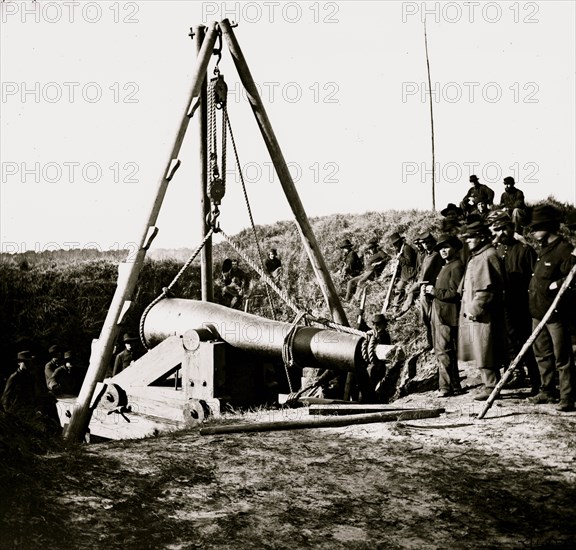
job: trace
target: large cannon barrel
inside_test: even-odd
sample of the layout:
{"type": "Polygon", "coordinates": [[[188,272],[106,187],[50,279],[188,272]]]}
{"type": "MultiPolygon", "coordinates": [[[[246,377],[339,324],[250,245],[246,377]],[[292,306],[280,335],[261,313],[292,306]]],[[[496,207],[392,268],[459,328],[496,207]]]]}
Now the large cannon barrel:
{"type": "Polygon", "coordinates": [[[236,348],[252,353],[271,358],[281,358],[284,347],[290,345],[290,353],[297,364],[302,367],[325,368],[335,370],[354,371],[357,364],[361,363],[361,336],[321,328],[298,326],[296,331],[291,333],[292,324],[271,320],[211,303],[184,299],[164,299],[150,309],[144,321],[144,335],[149,346],[153,346],[173,335],[181,336],[191,329],[207,329],[217,338],[236,348]]]}

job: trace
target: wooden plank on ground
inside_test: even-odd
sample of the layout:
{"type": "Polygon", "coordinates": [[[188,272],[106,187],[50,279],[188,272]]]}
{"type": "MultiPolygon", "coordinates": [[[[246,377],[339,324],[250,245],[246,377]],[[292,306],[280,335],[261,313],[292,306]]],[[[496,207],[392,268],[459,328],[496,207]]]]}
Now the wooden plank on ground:
{"type": "Polygon", "coordinates": [[[365,414],[377,412],[396,411],[407,411],[416,410],[412,408],[395,407],[391,405],[377,404],[348,404],[311,404],[308,409],[309,415],[328,416],[348,415],[359,414],[365,414]]]}
{"type": "Polygon", "coordinates": [[[318,418],[319,417],[303,420],[236,424],[207,427],[200,430],[200,435],[216,435],[221,434],[255,432],[288,430],[299,429],[338,427],[359,424],[382,422],[392,422],[400,420],[412,420],[437,417],[446,410],[442,408],[437,409],[415,409],[408,411],[383,412],[359,415],[352,415],[336,417],[318,418]]]}

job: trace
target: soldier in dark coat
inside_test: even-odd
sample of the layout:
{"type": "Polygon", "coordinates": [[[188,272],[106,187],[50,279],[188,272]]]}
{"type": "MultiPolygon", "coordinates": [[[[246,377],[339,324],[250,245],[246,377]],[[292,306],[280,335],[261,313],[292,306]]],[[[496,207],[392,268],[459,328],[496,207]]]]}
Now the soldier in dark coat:
{"type": "MultiPolygon", "coordinates": [[[[558,234],[560,223],[560,215],[557,209],[550,205],[542,205],[534,209],[529,227],[541,247],[529,288],[529,306],[533,329],[539,324],[551,306],[554,299],[565,278],[576,261],[576,257],[573,246],[558,234]]],[[[558,410],[565,412],[574,410],[574,382],[573,378],[574,360],[571,347],[569,323],[574,314],[569,300],[561,301],[534,342],[533,347],[541,378],[540,393],[529,400],[536,404],[555,402],[556,393],[555,372],[558,371],[560,400],[558,410]]]]}
{"type": "Polygon", "coordinates": [[[417,279],[410,287],[407,293],[407,298],[404,303],[401,312],[407,311],[413,299],[408,298],[419,296],[418,305],[419,318],[426,330],[427,342],[428,349],[433,349],[433,340],[431,320],[432,310],[432,303],[433,297],[426,292],[426,289],[434,286],[438,274],[442,268],[443,260],[435,247],[437,243],[436,240],[431,233],[427,231],[418,235],[417,240],[422,243],[424,253],[421,258],[417,279]]]}
{"type": "Polygon", "coordinates": [[[482,376],[483,390],[473,399],[486,401],[500,378],[499,370],[504,361],[506,346],[505,337],[503,292],[504,286],[504,271],[500,258],[491,243],[488,229],[482,222],[474,222],[464,227],[462,235],[470,247],[471,256],[466,267],[460,290],[462,298],[459,322],[458,351],[459,359],[463,361],[474,360],[482,376]]]}
{"type": "Polygon", "coordinates": [[[476,175],[471,175],[469,179],[472,186],[468,191],[459,205],[466,214],[475,213],[473,212],[481,213],[481,209],[488,210],[493,206],[494,192],[490,187],[480,183],[476,175]],[[481,204],[480,208],[477,206],[481,204]]]}
{"type": "MultiPolygon", "coordinates": [[[[536,252],[530,245],[524,244],[515,238],[514,224],[510,216],[505,212],[493,220],[490,228],[495,237],[493,243],[504,265],[506,277],[505,282],[504,296],[506,327],[509,347],[509,362],[512,362],[532,332],[532,324],[528,304],[528,289],[536,260],[536,252]]],[[[517,368],[507,387],[522,387],[526,379],[526,374],[522,367],[526,366],[533,394],[538,393],[540,382],[539,370],[532,349],[528,349],[524,356],[522,366],[517,368]]]]}
{"type": "Polygon", "coordinates": [[[372,280],[379,276],[382,272],[388,259],[387,255],[379,248],[379,240],[375,237],[369,241],[366,249],[364,270],[362,274],[349,280],[347,286],[345,300],[348,301],[366,285],[367,281],[372,280]]]}
{"type": "Polygon", "coordinates": [[[62,358],[62,351],[59,345],[52,345],[49,349],[50,361],[46,364],[44,369],[46,384],[48,388],[53,384],[53,380],[52,380],[54,373],[59,367],[63,365],[62,358]]]}
{"type": "Polygon", "coordinates": [[[434,337],[434,351],[439,364],[439,397],[447,397],[462,392],[459,376],[457,350],[459,315],[461,297],[459,291],[460,284],[464,273],[464,267],[457,253],[463,244],[455,237],[447,234],[441,234],[435,247],[444,263],[433,285],[429,285],[426,289],[426,293],[434,298],[432,306],[432,325],[434,337]]]}
{"type": "Polygon", "coordinates": [[[356,277],[360,275],[363,269],[363,262],[354,249],[353,245],[349,239],[344,239],[340,246],[342,253],[342,266],[340,270],[341,274],[345,277],[356,277]]]}
{"type": "Polygon", "coordinates": [[[417,255],[415,250],[405,241],[404,237],[400,236],[396,231],[389,236],[389,240],[396,251],[396,255],[395,259],[399,263],[400,269],[399,275],[394,288],[394,298],[392,304],[393,308],[399,308],[405,298],[406,290],[410,281],[413,279],[416,273],[417,255]]]}
{"type": "Polygon", "coordinates": [[[514,228],[517,233],[522,233],[522,228],[525,224],[527,219],[527,209],[523,192],[519,189],[515,187],[515,181],[513,177],[509,176],[503,179],[503,182],[505,186],[505,191],[502,193],[500,201],[500,207],[506,210],[510,216],[514,225],[514,228]]]}
{"type": "Polygon", "coordinates": [[[119,353],[116,357],[113,369],[112,376],[115,376],[124,370],[140,357],[140,354],[137,348],[138,337],[135,337],[126,332],[123,337],[124,350],[119,353]]]}
{"type": "Polygon", "coordinates": [[[274,279],[277,279],[280,275],[282,263],[279,257],[276,249],[270,249],[268,256],[264,263],[267,274],[274,279]]]}
{"type": "Polygon", "coordinates": [[[46,432],[53,434],[60,434],[61,428],[56,407],[56,400],[53,394],[49,392],[45,384],[45,380],[35,363],[35,356],[29,351],[22,351],[17,354],[18,368],[8,379],[1,398],[2,406],[6,412],[15,416],[46,432]]]}

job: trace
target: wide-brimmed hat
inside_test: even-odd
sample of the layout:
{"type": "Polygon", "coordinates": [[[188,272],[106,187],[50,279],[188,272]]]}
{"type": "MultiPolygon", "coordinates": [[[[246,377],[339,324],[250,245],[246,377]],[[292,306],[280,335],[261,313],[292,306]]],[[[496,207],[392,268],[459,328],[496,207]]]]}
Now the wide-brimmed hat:
{"type": "Polygon", "coordinates": [[[372,237],[367,243],[367,245],[372,247],[376,247],[379,245],[379,241],[378,237],[372,237]]]}
{"type": "Polygon", "coordinates": [[[446,246],[443,245],[448,244],[456,250],[460,250],[463,245],[461,241],[456,237],[450,234],[444,233],[439,236],[436,244],[434,250],[438,251],[446,246]]]}
{"type": "Polygon", "coordinates": [[[418,234],[417,237],[417,241],[420,242],[436,242],[435,238],[430,231],[425,231],[423,232],[418,234]]]}
{"type": "Polygon", "coordinates": [[[339,246],[340,249],[343,249],[348,248],[353,246],[350,240],[346,238],[342,240],[339,246]]]}
{"type": "Polygon", "coordinates": [[[32,361],[35,357],[31,351],[25,350],[26,351],[22,351],[18,352],[17,356],[17,360],[20,362],[32,361]]]}
{"type": "Polygon", "coordinates": [[[139,340],[139,338],[129,333],[125,333],[123,336],[123,342],[130,342],[139,340]]]}
{"type": "Polygon", "coordinates": [[[440,213],[443,217],[452,216],[462,216],[463,214],[463,210],[455,204],[453,203],[449,203],[440,213]]]}
{"type": "Polygon", "coordinates": [[[61,349],[59,345],[56,344],[49,347],[48,352],[51,354],[56,354],[61,353],[62,350],[61,349]]]}
{"type": "Polygon", "coordinates": [[[549,204],[545,204],[543,205],[539,205],[533,208],[531,219],[529,226],[531,230],[546,229],[555,229],[559,227],[560,219],[560,211],[555,207],[549,204]]]}
{"type": "Polygon", "coordinates": [[[400,233],[394,232],[389,237],[390,242],[393,244],[395,244],[403,239],[403,237],[398,234],[400,233]]]}
{"type": "Polygon", "coordinates": [[[461,229],[460,237],[465,238],[476,237],[481,236],[485,236],[489,234],[488,226],[480,221],[474,221],[466,225],[461,229]]]}
{"type": "Polygon", "coordinates": [[[477,176],[475,175],[470,175],[469,180],[470,182],[474,181],[478,182],[479,181],[477,176]]]}

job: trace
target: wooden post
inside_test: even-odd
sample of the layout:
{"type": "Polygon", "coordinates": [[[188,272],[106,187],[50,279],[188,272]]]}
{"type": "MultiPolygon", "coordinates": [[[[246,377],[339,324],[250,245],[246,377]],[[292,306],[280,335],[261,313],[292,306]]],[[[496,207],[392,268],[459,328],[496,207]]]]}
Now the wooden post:
{"type": "MultiPolygon", "coordinates": [[[[568,288],[576,275],[576,265],[574,265],[564,281],[555,298],[544,316],[534,330],[506,371],[503,376],[494,389],[485,404],[485,405],[478,418],[483,419],[485,415],[490,408],[504,386],[511,377],[513,372],[520,362],[522,358],[528,349],[534,342],[555,310],[562,296],[568,288]]],[[[572,253],[576,256],[576,250],[572,253]]]]}
{"type": "Polygon", "coordinates": [[[148,248],[157,232],[155,225],[168,185],[180,163],[178,156],[196,102],[199,98],[217,35],[216,23],[211,23],[198,58],[193,76],[190,94],[174,144],[167,161],[165,171],[159,181],[152,206],[140,235],[138,251],[135,258],[119,264],[117,287],[98,339],[93,342],[89,367],[69,424],[65,434],[66,439],[73,442],[81,442],[90,422],[91,412],[90,404],[96,385],[104,379],[111,360],[113,345],[119,329],[119,322],[134,291],[148,248]]]}
{"type": "MultiPolygon", "coordinates": [[[[210,200],[207,193],[208,180],[207,173],[208,168],[207,151],[207,78],[205,78],[202,84],[200,99],[199,113],[197,116],[197,121],[199,145],[199,167],[200,197],[200,217],[201,236],[203,240],[210,229],[206,220],[210,212],[210,200]]],[[[212,263],[212,240],[210,237],[206,242],[200,254],[201,270],[201,297],[203,301],[214,302],[214,297],[212,263]]],[[[206,32],[206,27],[203,25],[199,25],[194,28],[194,34],[196,38],[196,43],[197,55],[200,56],[202,46],[206,32]]]]}
{"type": "Polygon", "coordinates": [[[304,247],[308,255],[326,302],[335,321],[345,326],[349,326],[344,310],[321,253],[318,244],[294,184],[292,178],[258,91],[240,47],[228,19],[220,21],[220,27],[225,38],[257,122],[285,194],[296,219],[304,247]]]}

